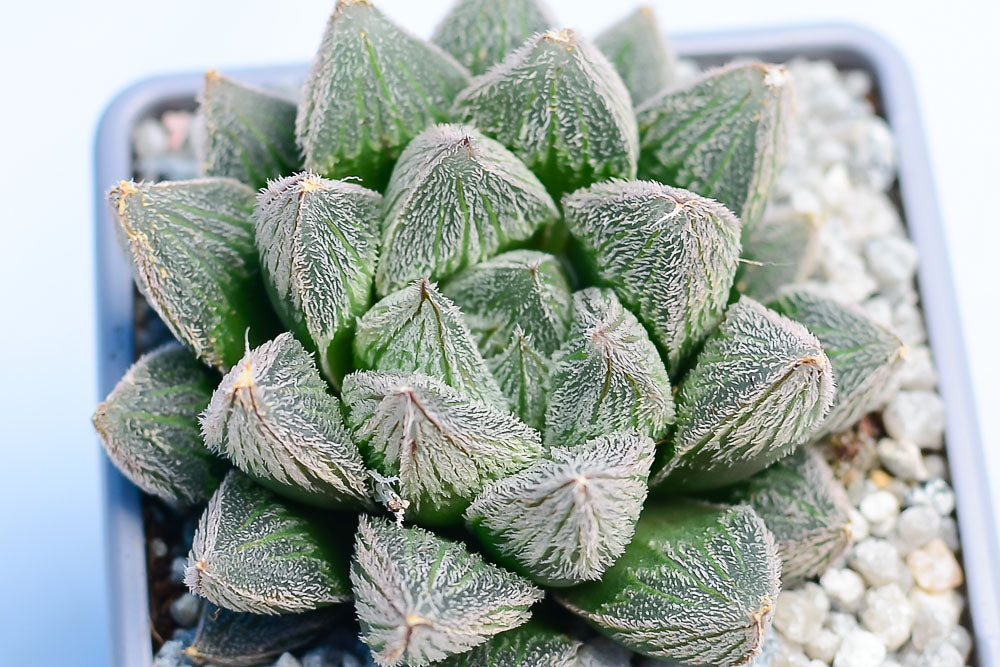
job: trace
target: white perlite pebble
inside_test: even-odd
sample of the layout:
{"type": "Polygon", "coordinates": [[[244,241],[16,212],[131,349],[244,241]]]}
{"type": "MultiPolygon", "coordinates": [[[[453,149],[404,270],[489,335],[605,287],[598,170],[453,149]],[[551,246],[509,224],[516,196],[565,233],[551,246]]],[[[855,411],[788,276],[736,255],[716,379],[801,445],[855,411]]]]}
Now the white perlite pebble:
{"type": "Polygon", "coordinates": [[[943,403],[938,395],[929,391],[901,391],[891,399],[882,416],[885,427],[890,436],[897,440],[909,441],[923,448],[940,449],[943,445],[943,436],[945,421],[943,403]]]}
{"type": "Polygon", "coordinates": [[[917,667],[964,667],[965,661],[958,648],[947,642],[937,641],[931,643],[923,652],[916,663],[917,667]]]}
{"type": "Polygon", "coordinates": [[[775,606],[773,623],[775,628],[790,640],[798,644],[804,644],[819,631],[825,621],[830,605],[829,599],[820,586],[810,582],[798,589],[782,591],[775,606]]]}
{"type": "Polygon", "coordinates": [[[907,390],[923,390],[930,391],[934,390],[937,384],[937,374],[933,362],[930,349],[925,345],[918,345],[908,349],[901,369],[899,373],[899,380],[901,388],[907,390]]]}
{"type": "Polygon", "coordinates": [[[928,475],[928,479],[940,478],[946,480],[950,478],[950,472],[946,461],[943,456],[936,454],[926,454],[924,457],[924,463],[927,469],[928,475]]]}
{"type": "Polygon", "coordinates": [[[822,628],[815,634],[804,647],[805,653],[812,659],[820,661],[825,664],[832,662],[841,643],[841,637],[830,629],[822,628]]]}
{"type": "Polygon", "coordinates": [[[907,238],[889,236],[873,239],[865,245],[865,256],[871,273],[882,288],[890,288],[909,283],[913,280],[917,267],[918,257],[916,248],[907,238]]]}
{"type": "Polygon", "coordinates": [[[160,538],[154,538],[150,543],[150,551],[153,557],[158,558],[163,558],[169,553],[169,549],[165,541],[160,538]]]}
{"type": "Polygon", "coordinates": [[[184,580],[184,577],[187,564],[187,557],[179,557],[172,560],[171,563],[171,568],[170,579],[172,583],[182,584],[184,580]]]}
{"type": "Polygon", "coordinates": [[[827,627],[841,639],[854,629],[858,628],[859,624],[855,616],[851,613],[837,612],[831,612],[828,618],[827,627]]]}
{"type": "Polygon", "coordinates": [[[959,535],[957,523],[953,517],[943,517],[941,520],[939,536],[945,543],[951,551],[956,552],[960,549],[959,535]]]}
{"type": "Polygon", "coordinates": [[[907,554],[914,550],[923,546],[933,539],[940,536],[942,518],[933,508],[927,505],[915,505],[904,510],[901,514],[897,523],[895,543],[902,553],[907,554]]]}
{"type": "Polygon", "coordinates": [[[949,643],[956,648],[964,661],[968,660],[971,654],[973,643],[971,635],[965,627],[958,625],[950,632],[947,641],[949,643]]]}
{"type": "Polygon", "coordinates": [[[932,508],[942,516],[949,516],[955,509],[955,495],[949,484],[943,479],[935,478],[923,485],[914,487],[911,491],[907,500],[910,505],[926,505],[932,508]]]}
{"type": "Polygon", "coordinates": [[[954,591],[938,594],[927,593],[916,587],[909,595],[911,602],[916,610],[916,614],[912,632],[911,641],[917,651],[923,651],[931,642],[939,640],[946,640],[957,625],[963,609],[964,603],[963,597],[954,591]]]}
{"type": "Polygon", "coordinates": [[[770,661],[767,663],[768,667],[809,667],[810,663],[809,659],[801,650],[790,644],[786,643],[781,643],[775,650],[771,657],[770,661]]]}
{"type": "Polygon", "coordinates": [[[941,593],[955,588],[961,585],[963,581],[963,573],[960,565],[952,552],[940,538],[931,541],[922,547],[910,553],[907,557],[907,565],[917,584],[921,589],[933,593],[941,593]]]}
{"type": "Polygon", "coordinates": [[[168,609],[171,616],[178,625],[183,628],[189,628],[194,626],[197,622],[200,614],[201,606],[201,598],[190,593],[186,592],[173,601],[168,609]]]}
{"type": "Polygon", "coordinates": [[[835,606],[839,611],[853,612],[859,608],[865,591],[865,583],[861,576],[852,570],[848,569],[831,568],[821,575],[820,584],[835,606]]]}
{"type": "Polygon", "coordinates": [[[833,667],[879,667],[886,656],[886,648],[880,640],[873,634],[864,630],[856,629],[851,631],[844,637],[840,647],[837,652],[833,662],[833,667]]]}
{"type": "Polygon", "coordinates": [[[895,546],[886,540],[879,538],[868,538],[856,544],[851,551],[849,558],[850,567],[861,575],[871,586],[881,586],[891,583],[896,583],[903,585],[909,578],[905,567],[895,546]]]}
{"type": "Polygon", "coordinates": [[[868,537],[870,533],[870,528],[868,520],[856,509],[852,507],[849,511],[849,518],[852,538],[856,542],[860,541],[868,537]]]}
{"type": "Polygon", "coordinates": [[[282,654],[278,660],[274,663],[273,667],[301,667],[301,662],[296,657],[287,652],[282,654]]]}
{"type": "Polygon", "coordinates": [[[859,505],[859,509],[861,513],[869,523],[869,529],[872,534],[878,537],[886,537],[893,529],[900,510],[899,501],[892,492],[884,490],[879,490],[865,496],[859,505]]]}
{"type": "Polygon", "coordinates": [[[927,342],[927,336],[921,311],[914,303],[900,303],[893,312],[893,322],[892,329],[907,346],[915,346],[927,342]]]}
{"type": "Polygon", "coordinates": [[[890,438],[881,438],[877,445],[877,453],[882,464],[888,471],[898,478],[907,481],[923,481],[928,479],[928,471],[919,447],[913,442],[904,440],[900,441],[890,438]]]}
{"type": "Polygon", "coordinates": [[[859,616],[863,626],[877,636],[890,651],[897,651],[909,638],[915,618],[915,610],[906,595],[897,584],[890,584],[869,590],[865,595],[863,607],[859,616]]]}

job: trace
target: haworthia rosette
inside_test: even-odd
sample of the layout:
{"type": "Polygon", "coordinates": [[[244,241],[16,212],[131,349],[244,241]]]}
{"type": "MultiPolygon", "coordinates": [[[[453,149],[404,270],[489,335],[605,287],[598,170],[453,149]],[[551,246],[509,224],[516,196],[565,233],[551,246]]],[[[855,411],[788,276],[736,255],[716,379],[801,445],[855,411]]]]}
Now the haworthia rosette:
{"type": "Polygon", "coordinates": [[[746,228],[756,224],[760,217],[783,158],[786,131],[785,124],[790,106],[790,73],[780,66],[752,62],[735,64],[710,71],[694,82],[677,89],[669,89],[643,103],[636,111],[640,135],[639,176],[685,188],[721,202],[740,217],[746,228]]]}
{"type": "Polygon", "coordinates": [[[539,434],[510,414],[470,398],[428,376],[365,371],[353,373],[345,379],[343,399],[348,411],[348,423],[369,464],[383,475],[398,477],[401,498],[410,502],[409,516],[421,522],[439,524],[459,521],[463,511],[488,482],[513,474],[533,463],[542,454],[539,434]]]}
{"type": "Polygon", "coordinates": [[[549,358],[535,347],[532,340],[518,325],[511,334],[511,338],[506,348],[486,360],[488,366],[513,411],[522,421],[540,431],[544,429],[544,422],[547,405],[547,394],[551,364],[549,358]]]}
{"type": "Polygon", "coordinates": [[[748,229],[743,238],[742,261],[738,270],[735,285],[736,290],[763,303],[772,301],[784,287],[805,281],[813,271],[817,257],[819,224],[813,216],[786,209],[774,211],[770,210],[759,223],[748,229]]]}
{"type": "Polygon", "coordinates": [[[644,5],[605,30],[595,39],[595,43],[615,67],[630,92],[632,103],[637,106],[651,97],[667,89],[676,80],[675,57],[659,26],[652,8],[644,5]]]}
{"type": "Polygon", "coordinates": [[[649,503],[640,517],[632,543],[601,580],[561,591],[557,599],[602,633],[640,654],[671,659],[686,664],[713,665],[742,665],[758,653],[769,628],[779,588],[780,563],[774,541],[760,517],[748,506],[729,508],[682,500],[666,505],[649,503]]]}
{"type": "Polygon", "coordinates": [[[674,418],[674,402],[667,372],[645,330],[632,313],[625,309],[610,289],[589,288],[574,294],[574,318],[567,341],[553,357],[545,419],[545,441],[547,445],[574,446],[594,437],[621,430],[635,429],[656,439],[663,437],[674,418]]]}
{"type": "Polygon", "coordinates": [[[446,277],[463,268],[489,258],[513,244],[525,241],[539,229],[558,218],[559,213],[554,202],[541,183],[518,158],[498,142],[467,126],[443,124],[429,127],[409,143],[397,163],[385,193],[381,256],[376,277],[378,292],[383,295],[403,287],[413,280],[425,276],[435,279],[446,277]]]}
{"type": "Polygon", "coordinates": [[[646,325],[662,351],[669,371],[676,376],[705,336],[717,325],[723,313],[737,268],[740,245],[740,222],[725,206],[688,191],[649,181],[626,181],[614,180],[583,189],[565,197],[563,203],[568,228],[581,245],[590,270],[601,283],[612,286],[622,299],[646,325]]]}
{"type": "Polygon", "coordinates": [[[204,86],[200,98],[199,114],[204,124],[204,140],[202,150],[202,170],[205,175],[231,177],[255,188],[265,187],[268,181],[295,172],[301,163],[295,135],[296,102],[280,95],[236,81],[211,70],[205,74],[204,86]]]}
{"type": "Polygon", "coordinates": [[[542,597],[542,592],[520,577],[488,563],[459,543],[448,541],[420,528],[405,528],[379,518],[362,516],[357,532],[350,574],[362,639],[371,648],[376,664],[385,667],[404,665],[418,667],[467,651],[485,642],[492,636],[518,626],[530,618],[530,606],[542,597]]]}
{"type": "Polygon", "coordinates": [[[516,474],[488,485],[466,511],[466,520],[471,529],[498,561],[525,575],[540,585],[561,587],[598,579],[624,551],[630,541],[647,493],[647,478],[653,460],[654,444],[651,439],[634,431],[612,433],[572,447],[550,449],[543,460],[516,474]]]}
{"type": "Polygon", "coordinates": [[[172,503],[191,504],[206,501],[217,487],[228,466],[205,447],[198,426],[198,415],[207,406],[219,377],[215,372],[200,363],[191,351],[172,342],[147,354],[134,363],[106,399],[98,406],[93,416],[93,422],[108,456],[121,472],[144,491],[172,503]]]}
{"type": "Polygon", "coordinates": [[[358,368],[408,373],[421,372],[436,378],[466,395],[505,410],[509,405],[489,370],[459,309],[428,280],[421,279],[379,301],[359,320],[354,341],[354,355],[358,368]]]}
{"type": "Polygon", "coordinates": [[[302,508],[284,502],[240,472],[231,470],[211,499],[199,522],[188,559],[184,580],[191,591],[217,605],[234,611],[261,614],[298,613],[350,600],[347,550],[341,539],[333,533],[326,521],[305,512],[302,508]]]}
{"type": "Polygon", "coordinates": [[[246,332],[255,341],[271,333],[274,319],[266,303],[250,218],[255,196],[252,188],[229,178],[207,178],[154,184],[122,181],[109,192],[108,199],[117,221],[116,230],[121,246],[129,259],[136,285],[176,338],[190,346],[202,361],[223,370],[232,366],[242,355],[246,332]]]}
{"type": "Polygon", "coordinates": [[[271,183],[259,195],[253,215],[256,242],[271,301],[286,326],[318,353],[321,369],[329,381],[338,384],[351,359],[349,336],[356,318],[365,312],[371,303],[375,265],[377,260],[381,217],[381,195],[354,183],[329,180],[310,173],[301,173],[271,183]]]}
{"type": "Polygon", "coordinates": [[[473,125],[505,145],[521,158],[555,196],[593,182],[613,177],[631,177],[635,174],[638,149],[637,129],[628,92],[614,68],[592,44],[570,29],[538,34],[498,65],[478,77],[455,100],[455,116],[463,122],[473,125]]]}
{"type": "Polygon", "coordinates": [[[784,456],[814,436],[830,408],[834,394],[834,372],[821,344],[805,327],[770,310],[745,296],[731,306],[718,329],[707,341],[694,367],[679,386],[676,426],[667,455],[661,458],[663,465],[650,482],[671,491],[713,489],[746,478],[784,456]]]}
{"type": "Polygon", "coordinates": [[[327,386],[319,374],[312,357],[289,332],[248,352],[222,380],[201,420],[205,441],[212,450],[224,455],[243,471],[274,491],[303,502],[325,507],[363,508],[372,506],[369,475],[361,456],[343,422],[339,401],[327,392],[327,386]]]}
{"type": "Polygon", "coordinates": [[[381,190],[388,181],[393,164],[409,141],[428,125],[447,120],[453,97],[468,84],[468,72],[458,62],[435,46],[412,36],[391,22],[367,0],[339,0],[328,24],[320,46],[305,82],[296,123],[297,139],[304,152],[306,169],[334,178],[357,176],[369,188],[381,190]]]}
{"type": "Polygon", "coordinates": [[[555,23],[547,7],[539,0],[458,0],[438,25],[432,37],[432,41],[453,56],[474,75],[482,74],[524,43],[534,34],[551,28],[555,23]]]}
{"type": "Polygon", "coordinates": [[[518,627],[496,635],[486,642],[468,652],[451,657],[439,663],[443,667],[579,667],[577,657],[581,642],[550,627],[533,618],[526,623],[518,627]]]}
{"type": "Polygon", "coordinates": [[[831,362],[837,383],[833,405],[817,436],[834,433],[848,428],[855,424],[867,413],[883,406],[894,387],[893,378],[902,368],[906,348],[899,337],[874,321],[870,316],[854,305],[844,304],[803,289],[784,291],[772,304],[772,308],[803,325],[818,338],[831,362]]]}

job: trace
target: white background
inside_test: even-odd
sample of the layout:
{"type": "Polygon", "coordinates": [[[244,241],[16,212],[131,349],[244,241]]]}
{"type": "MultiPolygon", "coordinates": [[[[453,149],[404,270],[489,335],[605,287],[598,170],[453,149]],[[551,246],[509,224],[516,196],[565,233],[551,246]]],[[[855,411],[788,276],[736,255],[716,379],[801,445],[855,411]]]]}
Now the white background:
{"type": "MultiPolygon", "coordinates": [[[[92,230],[92,137],[103,106],[126,84],[155,73],[307,61],[317,45],[333,1],[288,0],[43,2],[3,2],[0,21],[0,85],[0,181],[4,190],[0,219],[0,591],[0,662],[12,665],[106,665],[107,635],[99,503],[99,451],[88,422],[95,402],[92,230]]],[[[903,52],[916,76],[946,227],[992,480],[1000,482],[1000,392],[997,387],[1000,370],[997,269],[1000,264],[998,85],[998,3],[986,0],[888,2],[883,0],[767,1],[652,1],[667,31],[680,32],[835,21],[853,22],[879,31],[903,52]]],[[[590,34],[633,8],[633,1],[551,0],[550,5],[566,24],[590,34]]],[[[378,6],[412,31],[426,37],[449,1],[382,0],[378,6]]]]}

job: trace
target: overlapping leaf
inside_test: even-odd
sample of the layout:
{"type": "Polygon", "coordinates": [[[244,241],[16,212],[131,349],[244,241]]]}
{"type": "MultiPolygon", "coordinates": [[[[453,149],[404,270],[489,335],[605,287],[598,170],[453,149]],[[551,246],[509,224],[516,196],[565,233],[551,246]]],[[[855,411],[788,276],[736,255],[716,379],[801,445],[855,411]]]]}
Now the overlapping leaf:
{"type": "Polygon", "coordinates": [[[637,106],[651,97],[667,89],[676,79],[674,54],[665,39],[651,7],[643,6],[605,30],[596,38],[595,43],[613,64],[630,92],[632,103],[637,106]]]}
{"type": "Polygon", "coordinates": [[[742,261],[737,274],[735,287],[739,292],[763,303],[770,303],[784,287],[807,280],[816,263],[819,225],[813,216],[789,210],[780,210],[773,213],[768,213],[759,223],[748,229],[743,238],[742,261]]]}
{"type": "Polygon", "coordinates": [[[577,656],[581,642],[553,629],[533,618],[526,623],[516,628],[494,636],[490,640],[466,653],[454,656],[441,662],[442,667],[579,667],[577,656]]]}
{"type": "Polygon", "coordinates": [[[532,340],[516,325],[511,340],[503,351],[487,359],[487,363],[501,390],[508,400],[512,410],[523,422],[541,431],[544,427],[551,363],[548,357],[536,349],[532,340]]]}

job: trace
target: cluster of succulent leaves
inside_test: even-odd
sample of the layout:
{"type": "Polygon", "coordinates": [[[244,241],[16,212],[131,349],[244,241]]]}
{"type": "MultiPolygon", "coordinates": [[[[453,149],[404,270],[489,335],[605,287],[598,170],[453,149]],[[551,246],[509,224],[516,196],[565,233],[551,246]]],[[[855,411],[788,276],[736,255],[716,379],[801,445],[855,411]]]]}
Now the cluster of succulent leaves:
{"type": "Polygon", "coordinates": [[[673,58],[648,10],[639,10],[593,41],[561,29],[535,0],[459,0],[428,44],[406,33],[365,0],[339,0],[298,102],[210,73],[200,102],[206,130],[201,179],[179,182],[118,184],[108,197],[137,286],[179,341],[140,358],[93,417],[110,458],[143,490],[178,505],[207,503],[191,548],[185,583],[211,603],[190,654],[225,664],[257,664],[339,622],[329,611],[351,603],[364,640],[379,665],[575,665],[581,642],[570,614],[632,651],[685,664],[740,664],[757,654],[782,582],[817,575],[844,550],[849,539],[844,495],[809,442],[850,426],[882,400],[903,351],[899,340],[859,311],[802,289],[788,289],[809,243],[762,212],[781,159],[790,81],[781,67],[749,61],[710,71],[692,83],[674,87],[673,58]]]}

